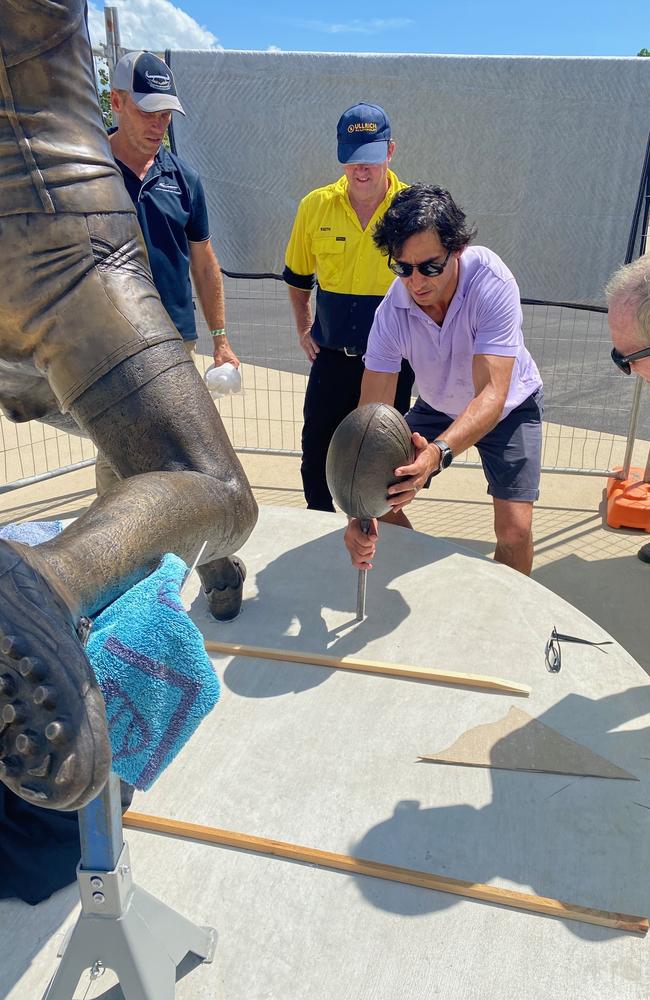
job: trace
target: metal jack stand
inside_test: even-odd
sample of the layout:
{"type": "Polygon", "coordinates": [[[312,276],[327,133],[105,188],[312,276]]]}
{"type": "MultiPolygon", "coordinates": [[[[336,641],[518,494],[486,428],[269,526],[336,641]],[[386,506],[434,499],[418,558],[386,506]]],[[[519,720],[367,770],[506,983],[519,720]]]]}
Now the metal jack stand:
{"type": "Polygon", "coordinates": [[[71,1000],[82,973],[88,968],[95,979],[108,967],[117,975],[125,1000],[173,1000],[175,995],[176,967],[190,951],[207,963],[212,961],[216,944],[216,931],[208,927],[199,927],[147,892],[133,884],[128,846],[123,840],[119,778],[112,773],[104,791],[79,813],[81,859],[77,872],[82,908],[76,924],[63,944],[61,962],[42,1000],[71,1000]]]}

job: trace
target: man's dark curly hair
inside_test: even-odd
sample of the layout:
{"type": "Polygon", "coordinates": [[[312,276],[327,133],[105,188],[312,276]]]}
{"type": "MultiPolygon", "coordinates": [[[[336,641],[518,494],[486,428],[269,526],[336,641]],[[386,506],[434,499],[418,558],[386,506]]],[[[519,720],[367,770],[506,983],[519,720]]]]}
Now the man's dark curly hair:
{"type": "Polygon", "coordinates": [[[389,255],[394,259],[398,258],[406,241],[415,234],[430,230],[436,232],[444,248],[449,251],[461,250],[470,243],[476,234],[476,229],[467,225],[465,214],[456,204],[448,191],[442,188],[418,183],[401,190],[393,199],[383,218],[377,224],[373,233],[374,243],[384,255],[389,255]]]}

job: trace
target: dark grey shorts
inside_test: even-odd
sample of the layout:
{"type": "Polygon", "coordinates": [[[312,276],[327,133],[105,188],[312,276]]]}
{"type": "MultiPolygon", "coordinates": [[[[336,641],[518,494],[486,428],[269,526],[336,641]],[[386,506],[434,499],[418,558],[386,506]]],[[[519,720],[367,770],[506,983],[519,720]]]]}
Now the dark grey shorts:
{"type": "MultiPolygon", "coordinates": [[[[543,388],[540,388],[512,411],[476,444],[488,484],[488,494],[499,499],[530,502],[538,500],[541,465],[543,388]]],[[[406,419],[412,431],[420,433],[430,442],[443,435],[453,421],[451,417],[434,409],[418,397],[414,405],[406,415],[406,419]]]]}

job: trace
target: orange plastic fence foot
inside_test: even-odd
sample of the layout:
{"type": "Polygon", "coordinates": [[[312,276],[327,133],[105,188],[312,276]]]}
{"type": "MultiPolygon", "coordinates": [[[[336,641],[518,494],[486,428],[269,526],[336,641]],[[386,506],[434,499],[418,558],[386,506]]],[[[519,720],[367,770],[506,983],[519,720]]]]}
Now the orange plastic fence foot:
{"type": "Polygon", "coordinates": [[[614,528],[634,528],[650,532],[650,483],[642,481],[646,469],[636,468],[631,468],[627,479],[621,480],[611,477],[607,483],[607,524],[614,528]]]}

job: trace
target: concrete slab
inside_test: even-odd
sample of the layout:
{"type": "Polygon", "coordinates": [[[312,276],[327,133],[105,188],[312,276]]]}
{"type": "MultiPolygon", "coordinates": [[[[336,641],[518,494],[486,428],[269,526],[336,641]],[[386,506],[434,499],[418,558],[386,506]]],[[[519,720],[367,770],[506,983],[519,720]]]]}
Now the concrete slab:
{"type": "MultiPolygon", "coordinates": [[[[650,682],[636,662],[620,647],[563,646],[563,670],[552,676],[544,667],[544,644],[552,628],[596,641],[608,637],[597,624],[543,587],[454,544],[395,527],[383,530],[379,558],[368,582],[367,621],[355,625],[356,579],[341,541],[342,516],[267,507],[243,553],[249,569],[243,615],[228,627],[210,621],[195,579],[186,594],[194,617],[208,638],[436,666],[453,670],[494,674],[532,685],[529,700],[288,663],[215,656],[224,684],[222,701],[151,791],[135,798],[133,809],[539,894],[589,906],[645,915],[650,908],[650,767],[648,749],[650,682]],[[417,763],[418,754],[449,745],[471,726],[500,719],[512,703],[639,777],[637,782],[485,770],[417,763]]],[[[136,882],[196,921],[217,926],[220,940],[214,965],[197,967],[177,983],[177,1000],[402,1000],[537,1000],[541,995],[563,1000],[639,1000],[648,992],[648,940],[585,924],[564,922],[400,885],[321,870],[311,866],[128,831],[136,882]]],[[[56,963],[56,943],[75,917],[76,888],[71,887],[34,909],[14,901],[0,903],[0,938],[1,998],[39,998],[56,963]]],[[[93,983],[82,979],[78,997],[118,996],[107,975],[93,983]]]]}

